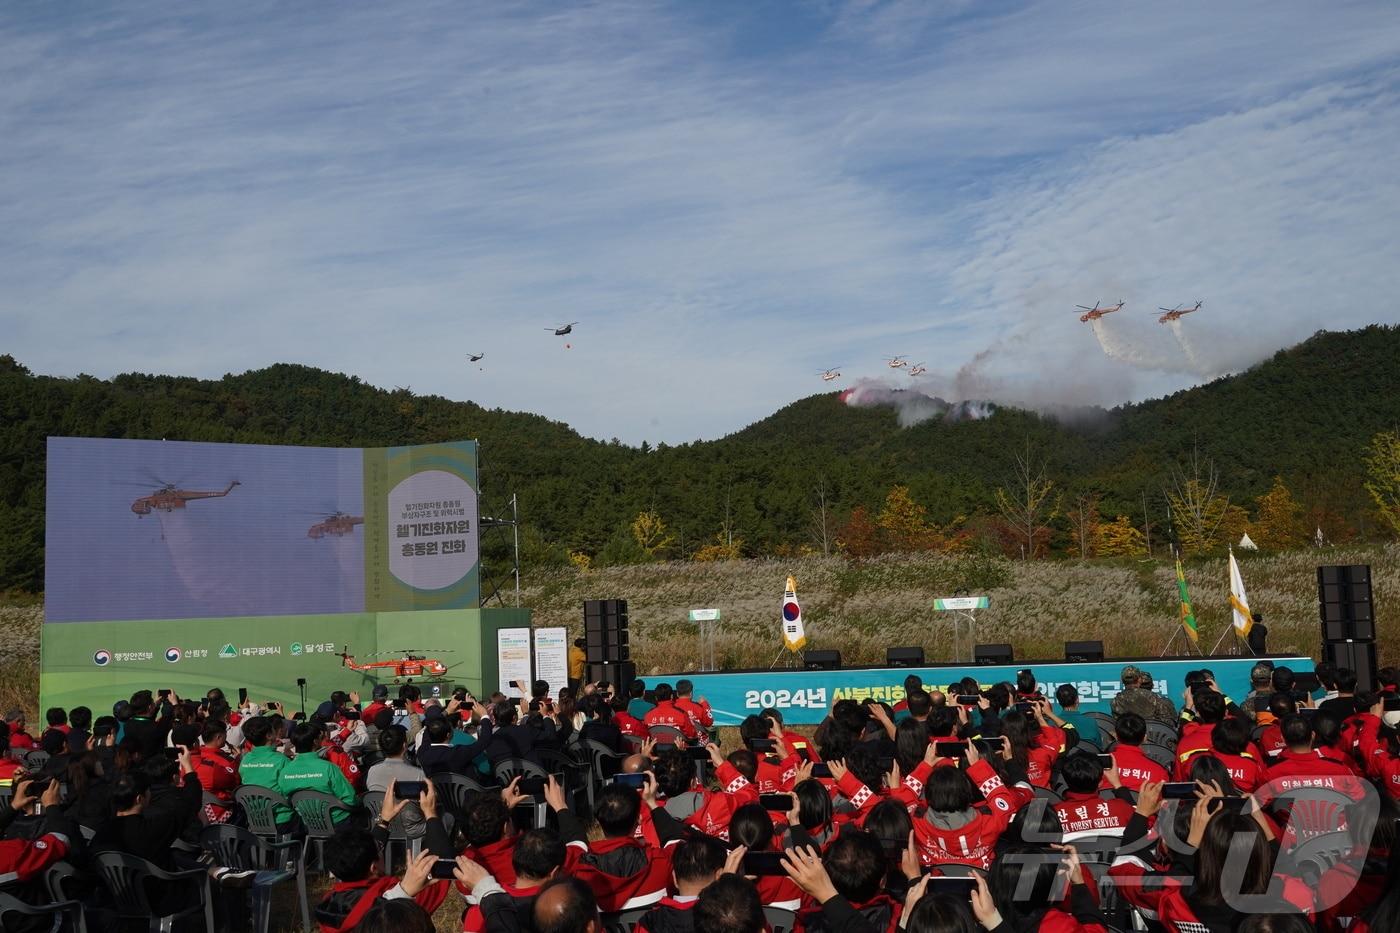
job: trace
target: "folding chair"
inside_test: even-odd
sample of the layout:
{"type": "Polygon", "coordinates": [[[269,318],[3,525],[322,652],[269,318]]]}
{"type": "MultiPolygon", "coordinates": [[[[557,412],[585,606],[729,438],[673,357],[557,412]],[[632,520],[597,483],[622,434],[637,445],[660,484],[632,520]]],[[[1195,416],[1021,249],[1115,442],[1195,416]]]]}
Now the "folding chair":
{"type": "MultiPolygon", "coordinates": [[[[517,777],[539,777],[547,780],[550,774],[544,767],[526,759],[513,758],[501,760],[494,765],[494,772],[498,781],[503,785],[507,785],[517,777]]],[[[541,799],[534,799],[532,805],[534,810],[533,825],[537,828],[543,828],[546,824],[547,805],[541,799]]]]}
{"type": "Polygon", "coordinates": [[[794,929],[796,922],[796,913],[786,909],[764,906],[763,911],[767,925],[772,933],[789,933],[794,929]]]}
{"type": "MultiPolygon", "coordinates": [[[[422,842],[422,837],[410,837],[399,813],[389,824],[389,835],[383,850],[383,871],[385,875],[393,875],[393,850],[396,845],[401,846],[405,854],[406,862],[416,856],[422,842]]],[[[382,809],[384,793],[374,791],[363,794],[360,802],[369,814],[369,825],[373,827],[382,809]]]]}
{"type": "Polygon", "coordinates": [[[646,906],[616,913],[603,914],[601,918],[603,928],[606,933],[632,933],[637,923],[651,908],[646,906]]]}
{"type": "Polygon", "coordinates": [[[268,788],[257,785],[244,784],[235,791],[235,801],[245,816],[248,829],[255,834],[271,841],[280,840],[286,833],[286,825],[279,825],[277,818],[281,814],[293,812],[289,800],[281,794],[268,788]]]}
{"type": "Polygon", "coordinates": [[[304,927],[311,928],[307,880],[309,870],[309,855],[315,850],[315,871],[325,871],[325,845],[333,839],[338,828],[354,818],[355,810],[333,795],[313,790],[298,790],[291,795],[290,802],[306,830],[306,837],[300,852],[296,871],[298,894],[302,906],[304,927]],[[336,813],[346,813],[345,820],[338,822],[335,818],[336,813]]]}

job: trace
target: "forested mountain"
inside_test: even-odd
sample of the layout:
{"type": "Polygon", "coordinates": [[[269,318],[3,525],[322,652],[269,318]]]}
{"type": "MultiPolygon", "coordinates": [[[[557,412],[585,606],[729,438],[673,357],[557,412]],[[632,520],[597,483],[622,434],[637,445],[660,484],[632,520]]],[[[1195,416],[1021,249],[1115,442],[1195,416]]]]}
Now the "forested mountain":
{"type": "MultiPolygon", "coordinates": [[[[482,443],[483,492],[491,509],[518,492],[528,561],[563,561],[571,551],[608,561],[609,549],[625,551],[637,513],[652,510],[667,523],[670,556],[689,556],[708,543],[742,539],[744,553],[763,554],[812,545],[818,538],[814,508],[824,492],[828,529],[845,521],[856,507],[877,511],[892,486],[904,484],[934,524],[971,523],[996,512],[995,491],[1013,473],[1017,452],[1043,459],[1061,502],[1096,493],[1103,516],[1165,522],[1163,490],[1171,471],[1196,450],[1220,469],[1220,490],[1250,510],[1278,475],[1329,534],[1377,533],[1362,484],[1362,451],[1376,433],[1400,425],[1400,328],[1375,326],[1349,333],[1322,333],[1242,373],[1163,398],[1115,409],[1086,426],[1072,426],[1020,410],[1000,409],[987,419],[952,423],[937,419],[906,429],[897,426],[894,410],[850,408],[834,393],[805,398],[730,436],[711,442],[636,448],[592,440],[544,417],[368,386],[355,377],[285,363],[216,380],[129,373],[107,380],[34,375],[9,356],[0,356],[0,589],[42,587],[45,437],[56,435],[170,439],[275,444],[385,446],[474,438],[482,443]]],[[[1052,521],[1052,549],[1067,547],[1068,527],[1052,521]]]]}

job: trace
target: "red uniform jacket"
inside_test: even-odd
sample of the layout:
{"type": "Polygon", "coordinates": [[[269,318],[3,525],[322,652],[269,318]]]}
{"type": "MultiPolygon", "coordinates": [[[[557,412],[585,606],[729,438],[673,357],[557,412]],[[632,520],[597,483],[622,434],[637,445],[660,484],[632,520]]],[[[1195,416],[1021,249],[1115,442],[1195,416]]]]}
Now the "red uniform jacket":
{"type": "MultiPolygon", "coordinates": [[[[928,865],[947,862],[969,865],[986,870],[990,866],[996,842],[1017,810],[1033,797],[1033,792],[1023,785],[1008,788],[988,762],[978,761],[968,767],[967,774],[985,797],[985,806],[972,810],[971,819],[959,826],[944,825],[943,815],[929,813],[913,822],[922,865],[928,865]]],[[[912,810],[921,803],[906,784],[892,791],[891,797],[906,803],[912,810]]]]}
{"type": "Polygon", "coordinates": [[[644,719],[644,724],[649,731],[652,727],[662,726],[678,729],[683,736],[688,739],[697,739],[699,734],[689,715],[683,710],[677,707],[674,701],[660,702],[648,712],[644,719]]]}
{"type": "Polygon", "coordinates": [[[1248,752],[1241,755],[1233,755],[1217,751],[1213,749],[1191,753],[1178,759],[1175,777],[1177,781],[1189,780],[1192,759],[1201,754],[1208,755],[1217,759],[1225,765],[1235,786],[1244,794],[1250,794],[1267,780],[1267,769],[1257,758],[1248,752]]]}
{"type": "Polygon", "coordinates": [[[613,722],[623,736],[632,736],[645,739],[649,736],[646,726],[639,720],[625,712],[615,712],[613,718],[613,722]]]}
{"type": "Polygon", "coordinates": [[[1275,724],[1267,726],[1262,733],[1257,744],[1270,761],[1286,748],[1282,735],[1281,727],[1275,724]]]}
{"type": "Polygon", "coordinates": [[[1095,793],[1090,794],[1069,792],[1062,801],[1054,804],[1054,808],[1060,820],[1064,834],[1064,843],[1070,843],[1080,838],[1103,835],[1121,836],[1134,812],[1134,807],[1124,800],[1116,798],[1107,801],[1095,793]]]}
{"type": "Polygon", "coordinates": [[[478,848],[469,846],[461,854],[483,866],[504,887],[510,887],[516,883],[516,875],[512,861],[512,856],[517,840],[511,835],[495,842],[478,848]]]}
{"type": "MultiPolygon", "coordinates": [[[[727,841],[730,822],[735,811],[742,806],[759,803],[759,790],[726,760],[716,769],[716,777],[721,788],[720,792],[710,792],[701,787],[695,787],[696,792],[702,793],[703,801],[694,813],[684,819],[685,823],[708,835],[727,841]]],[[[655,842],[654,838],[648,841],[655,842]]]]}
{"type": "Polygon", "coordinates": [[[1356,717],[1361,721],[1358,736],[1358,748],[1367,776],[1381,783],[1393,799],[1400,800],[1400,761],[1379,739],[1380,719],[1369,714],[1356,717]]]}
{"type": "Polygon", "coordinates": [[[363,792],[365,777],[352,755],[339,746],[332,744],[324,747],[324,759],[338,768],[346,779],[357,792],[363,792]]]}
{"type": "MultiPolygon", "coordinates": [[[[400,883],[397,877],[389,876],[354,882],[337,882],[328,894],[314,909],[315,918],[321,933],[351,933],[378,899],[400,883]]],[[[447,881],[435,881],[412,899],[431,915],[446,899],[449,889],[447,881]]]]}
{"type": "Polygon", "coordinates": [[[764,794],[788,792],[792,790],[798,768],[801,764],[801,757],[795,751],[782,761],[765,757],[759,757],[756,774],[757,793],[764,794]]]}
{"type": "Polygon", "coordinates": [[[708,702],[698,702],[688,697],[677,697],[673,702],[676,708],[686,713],[698,728],[707,729],[713,726],[714,721],[708,702]]]}
{"type": "Polygon", "coordinates": [[[210,804],[204,805],[204,817],[211,823],[225,822],[230,815],[235,793],[241,783],[236,760],[219,749],[211,746],[201,746],[194,763],[196,775],[204,791],[213,795],[229,806],[221,807],[210,804]]]}
{"type": "MultiPolygon", "coordinates": [[[[1154,874],[1137,858],[1130,856],[1119,856],[1108,872],[1121,896],[1136,908],[1150,913],[1170,933],[1196,933],[1202,926],[1201,920],[1187,901],[1182,884],[1176,877],[1154,874]]],[[[1311,917],[1313,902],[1310,889],[1299,879],[1281,878],[1283,897],[1311,917]]]]}
{"type": "Polygon", "coordinates": [[[27,839],[12,839],[0,840],[0,885],[27,882],[40,876],[53,864],[63,859],[68,852],[69,846],[67,839],[59,834],[49,833],[31,841],[27,839]]]}
{"type": "Polygon", "coordinates": [[[656,904],[666,895],[671,878],[673,845],[660,849],[639,845],[633,838],[607,838],[588,843],[585,849],[580,843],[570,843],[564,872],[581,880],[594,891],[600,911],[610,913],[656,904]]]}
{"type": "MultiPolygon", "coordinates": [[[[1140,792],[1142,785],[1147,782],[1165,782],[1170,778],[1166,769],[1143,754],[1138,746],[1118,744],[1111,749],[1122,785],[1135,792],[1140,792]]],[[[1106,780],[1101,785],[1101,789],[1111,787],[1106,780]]]]}

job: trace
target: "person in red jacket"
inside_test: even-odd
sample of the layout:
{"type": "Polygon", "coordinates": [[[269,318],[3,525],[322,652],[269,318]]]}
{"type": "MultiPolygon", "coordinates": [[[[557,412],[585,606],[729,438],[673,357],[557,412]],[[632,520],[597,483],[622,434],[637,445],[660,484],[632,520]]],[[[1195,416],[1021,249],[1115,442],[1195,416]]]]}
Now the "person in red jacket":
{"type": "MultiPolygon", "coordinates": [[[[746,757],[752,762],[753,755],[745,750],[737,750],[726,759],[713,743],[708,746],[719,787],[717,792],[710,791],[696,781],[693,763],[677,749],[657,756],[653,764],[657,785],[667,801],[666,809],[675,818],[701,832],[725,841],[729,840],[729,824],[735,811],[742,806],[759,803],[759,790],[734,763],[746,757]]],[[[647,839],[654,845],[661,844],[653,829],[647,839]]]]}
{"type": "Polygon", "coordinates": [[[1249,912],[1257,912],[1269,902],[1264,896],[1276,884],[1281,884],[1284,898],[1298,909],[1311,913],[1312,892],[1295,877],[1275,880],[1269,834],[1259,809],[1249,816],[1224,807],[1213,792],[1199,797],[1192,810],[1186,843],[1192,851],[1177,856],[1193,874],[1189,885],[1174,875],[1164,875],[1155,871],[1153,851],[1160,840],[1147,821],[1156,816],[1162,805],[1162,785],[1154,782],[1144,785],[1135,812],[1109,872],[1121,896],[1138,909],[1151,912],[1168,933],[1230,933],[1249,912]],[[1225,876],[1241,878],[1237,889],[1225,890],[1225,876]],[[1240,839],[1247,840],[1247,853],[1236,848],[1240,839]]]}
{"type": "Polygon", "coordinates": [[[1285,719],[1282,724],[1282,734],[1286,747],[1275,759],[1268,772],[1269,787],[1276,796],[1303,787],[1322,787],[1339,791],[1358,801],[1364,798],[1364,782],[1355,775],[1352,767],[1322,749],[1313,747],[1314,732],[1307,718],[1295,715],[1285,719]]]}
{"type": "MultiPolygon", "coordinates": [[[[511,883],[502,883],[503,892],[514,900],[517,911],[528,912],[540,888],[563,869],[567,858],[567,847],[554,831],[546,829],[531,829],[513,838],[511,857],[514,879],[511,883]]],[[[479,903],[470,905],[463,918],[463,933],[484,933],[489,927],[479,903]]]]}
{"type": "Polygon", "coordinates": [[[1380,733],[1384,711],[1384,699],[1380,699],[1368,713],[1360,715],[1357,746],[1367,776],[1383,786],[1392,800],[1400,801],[1400,757],[1395,754],[1389,744],[1381,740],[1380,733]]]}
{"type": "Polygon", "coordinates": [[[763,709],[760,715],[771,722],[782,738],[784,744],[789,751],[799,755],[805,760],[812,760],[816,757],[812,746],[812,740],[801,734],[786,729],[781,712],[777,708],[770,707],[763,709]]]}
{"type": "MultiPolygon", "coordinates": [[[[922,863],[928,865],[950,862],[986,869],[991,863],[995,844],[1017,811],[1034,796],[1028,783],[1007,787],[990,764],[982,760],[975,743],[969,743],[966,754],[967,770],[949,767],[934,768],[923,791],[928,808],[921,818],[915,819],[914,828],[922,863]],[[983,805],[976,805],[979,791],[984,800],[983,805]]],[[[891,797],[905,803],[912,813],[922,802],[902,783],[891,792],[891,797]]]]}
{"type": "Polygon", "coordinates": [[[676,706],[671,685],[661,682],[655,687],[656,704],[645,716],[643,722],[649,731],[657,727],[676,728],[686,740],[698,740],[700,735],[689,714],[676,706]]]}
{"type": "Polygon", "coordinates": [[[698,835],[684,840],[677,845],[672,860],[674,893],[666,896],[636,922],[635,933],[695,933],[693,910],[702,891],[724,874],[732,874],[738,871],[746,850],[743,846],[727,851],[716,839],[703,835],[698,835]]]}
{"type": "Polygon", "coordinates": [[[41,878],[50,866],[64,859],[70,848],[70,841],[61,833],[47,833],[31,840],[24,838],[0,839],[0,885],[24,884],[41,878]]]}
{"type": "Polygon", "coordinates": [[[1139,792],[1143,784],[1149,782],[1162,783],[1170,779],[1167,769],[1146,756],[1140,748],[1146,734],[1146,721],[1141,715],[1129,712],[1121,715],[1116,720],[1115,733],[1117,740],[1110,750],[1114,761],[1114,767],[1124,787],[1135,792],[1139,792]]]}
{"type": "Polygon", "coordinates": [[[1132,816],[1134,806],[1129,797],[1123,796],[1108,800],[1101,798],[1099,791],[1101,782],[1105,779],[1120,793],[1124,786],[1114,770],[1105,771],[1095,754],[1071,754],[1064,759],[1060,771],[1067,788],[1064,798],[1053,805],[1063,830],[1063,841],[1067,844],[1086,837],[1107,836],[1121,837],[1132,816]]]}
{"type": "Polygon", "coordinates": [[[1242,721],[1231,718],[1217,723],[1212,727],[1211,736],[1212,744],[1210,748],[1191,752],[1177,761],[1177,781],[1189,780],[1192,759],[1199,754],[1204,754],[1219,759],[1225,766],[1233,783],[1244,794],[1251,793],[1267,780],[1267,768],[1252,751],[1248,733],[1242,721]]]}
{"type": "Polygon", "coordinates": [[[402,879],[380,875],[381,857],[378,840],[370,832],[357,827],[347,826],[338,831],[333,844],[326,846],[326,865],[335,879],[330,892],[315,906],[314,915],[321,933],[351,933],[379,899],[410,898],[431,915],[444,902],[449,891],[448,881],[434,881],[431,877],[432,868],[439,857],[445,857],[446,836],[435,816],[429,819],[429,842],[424,851],[410,861],[402,879]]]}
{"type": "Polygon", "coordinates": [[[656,781],[648,774],[643,793],[616,783],[605,786],[597,795],[593,813],[604,838],[587,841],[584,827],[569,809],[558,810],[560,832],[571,847],[579,849],[567,863],[566,874],[583,881],[595,894],[600,911],[610,913],[657,904],[666,895],[671,879],[674,844],[685,831],[664,809],[658,807],[656,781]],[[650,807],[662,844],[660,848],[636,842],[635,833],[642,807],[650,807]]]}
{"type": "Polygon", "coordinates": [[[209,720],[205,725],[201,736],[202,744],[195,760],[195,773],[204,791],[218,799],[220,805],[208,801],[202,805],[205,820],[210,823],[226,823],[233,813],[235,792],[241,784],[237,760],[226,744],[227,725],[217,720],[209,720]]]}
{"type": "MultiPolygon", "coordinates": [[[[739,844],[748,852],[775,852],[776,843],[774,821],[767,811],[759,804],[748,804],[737,809],[730,823],[730,842],[739,844]]],[[[763,906],[796,911],[801,906],[802,890],[787,876],[760,875],[755,880],[763,906]]]]}
{"type": "Polygon", "coordinates": [[[35,739],[26,732],[25,713],[20,709],[16,708],[8,711],[5,715],[5,723],[8,727],[10,749],[19,751],[29,751],[36,747],[35,739]]]}
{"type": "Polygon", "coordinates": [[[714,725],[714,721],[710,706],[703,696],[697,699],[693,697],[694,686],[693,682],[687,679],[681,679],[676,682],[674,705],[688,715],[699,731],[709,731],[714,725]]]}
{"type": "Polygon", "coordinates": [[[798,914],[793,933],[805,933],[809,930],[872,930],[881,933],[893,933],[897,930],[903,905],[884,891],[887,863],[885,851],[873,834],[859,830],[846,829],[820,854],[813,849],[786,850],[783,866],[789,876],[807,895],[804,908],[798,914]]]}
{"type": "Polygon", "coordinates": [[[648,731],[644,723],[630,714],[628,710],[629,700],[626,695],[617,694],[609,702],[613,712],[612,722],[623,736],[629,736],[644,740],[648,738],[648,731]]]}
{"type": "Polygon", "coordinates": [[[760,794],[786,792],[791,790],[799,767],[802,762],[800,756],[790,751],[780,727],[757,715],[751,715],[740,723],[740,736],[745,745],[757,758],[757,767],[754,780],[760,794]]]}

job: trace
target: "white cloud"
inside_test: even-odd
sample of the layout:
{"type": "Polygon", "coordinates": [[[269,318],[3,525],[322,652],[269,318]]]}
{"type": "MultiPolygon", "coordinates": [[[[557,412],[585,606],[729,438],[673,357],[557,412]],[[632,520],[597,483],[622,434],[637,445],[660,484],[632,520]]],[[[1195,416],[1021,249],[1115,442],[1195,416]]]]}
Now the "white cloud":
{"type": "MultiPolygon", "coordinates": [[[[878,357],[904,349],[948,375],[1000,334],[1010,372],[986,370],[992,390],[1032,368],[1074,366],[1073,401],[1114,399],[1183,381],[1185,375],[1143,382],[1109,365],[1061,304],[1124,295],[1134,308],[1203,297],[1217,324],[1246,320],[1244,357],[1310,331],[1315,301],[1329,293],[1361,321],[1387,317],[1378,282],[1393,291],[1381,230],[1395,210],[1383,152],[1394,150],[1393,66],[1400,38],[1376,4],[1125,7],[1106,3],[996,5],[865,3],[833,9],[824,27],[803,40],[734,52],[747,21],[713,10],[615,2],[528,12],[464,5],[173,8],[127,3],[73,22],[33,8],[0,9],[0,257],[0,341],[38,371],[111,373],[130,369],[213,375],[290,360],[356,373],[369,381],[544,413],[596,436],[678,441],[727,433],[820,385],[814,370],[840,363],[849,377],[878,370],[878,357]],[[581,320],[569,351],[543,326],[581,320]],[[1262,329],[1242,310],[1258,304],[1284,320],[1262,329]],[[488,352],[485,373],[462,364],[468,349],[488,352]]],[[[1202,342],[1213,350],[1237,341],[1224,329],[1202,342]]]]}

